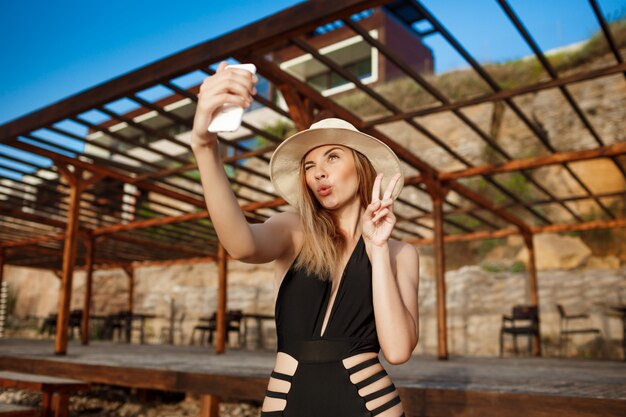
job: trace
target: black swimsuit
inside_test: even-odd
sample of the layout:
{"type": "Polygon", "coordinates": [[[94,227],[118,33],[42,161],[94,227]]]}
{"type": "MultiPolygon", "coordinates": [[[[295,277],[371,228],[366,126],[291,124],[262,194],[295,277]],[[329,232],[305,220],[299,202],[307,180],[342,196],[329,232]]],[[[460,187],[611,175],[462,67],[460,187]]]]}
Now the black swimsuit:
{"type": "Polygon", "coordinates": [[[292,383],[287,392],[267,391],[267,397],[287,400],[285,408],[279,411],[263,411],[260,417],[372,417],[383,413],[401,401],[392,382],[379,389],[362,396],[358,391],[388,375],[376,357],[362,361],[349,369],[345,368],[342,360],[357,354],[367,352],[379,353],[380,349],[377,336],[372,298],[371,266],[361,237],[345,267],[326,327],[324,335],[320,335],[332,288],[331,281],[323,281],[291,266],[281,283],[276,302],[275,311],[279,352],[284,352],[297,360],[298,364],[294,376],[273,371],[271,377],[292,383]],[[376,372],[356,383],[350,380],[350,375],[370,367],[376,372]],[[393,397],[369,411],[366,403],[386,395],[393,397]]]}

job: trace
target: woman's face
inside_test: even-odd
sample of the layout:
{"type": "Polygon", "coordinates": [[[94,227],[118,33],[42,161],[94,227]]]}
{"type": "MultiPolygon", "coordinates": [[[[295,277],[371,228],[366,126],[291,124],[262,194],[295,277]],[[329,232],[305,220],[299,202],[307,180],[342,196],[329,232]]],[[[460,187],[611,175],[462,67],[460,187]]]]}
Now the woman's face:
{"type": "Polygon", "coordinates": [[[356,198],[359,184],[353,153],[349,148],[339,145],[325,145],[312,150],[304,157],[304,170],[307,185],[321,205],[327,209],[337,209],[356,198]]]}

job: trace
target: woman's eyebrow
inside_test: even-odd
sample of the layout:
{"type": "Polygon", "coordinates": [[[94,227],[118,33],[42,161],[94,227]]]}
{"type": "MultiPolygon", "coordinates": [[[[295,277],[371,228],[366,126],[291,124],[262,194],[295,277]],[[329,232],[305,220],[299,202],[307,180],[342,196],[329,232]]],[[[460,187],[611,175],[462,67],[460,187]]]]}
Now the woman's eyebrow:
{"type": "MultiPolygon", "coordinates": [[[[342,148],[337,146],[330,149],[323,154],[323,156],[327,156],[327,155],[335,150],[344,151],[342,148]]],[[[307,161],[305,161],[304,163],[305,167],[307,164],[314,164],[315,162],[311,160],[307,161]]]]}
{"type": "Polygon", "coordinates": [[[339,150],[342,151],[344,150],[340,147],[334,147],[330,149],[324,153],[324,156],[328,155],[330,153],[335,150],[339,150]]]}

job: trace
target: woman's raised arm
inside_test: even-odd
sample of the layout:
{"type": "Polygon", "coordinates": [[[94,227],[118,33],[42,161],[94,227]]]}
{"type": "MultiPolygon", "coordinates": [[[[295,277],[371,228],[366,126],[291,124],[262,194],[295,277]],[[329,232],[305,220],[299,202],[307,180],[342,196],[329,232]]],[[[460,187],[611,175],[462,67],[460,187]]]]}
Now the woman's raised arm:
{"type": "Polygon", "coordinates": [[[217,110],[224,104],[232,104],[246,108],[250,106],[255,89],[256,77],[245,70],[233,69],[226,69],[226,63],[222,61],[215,75],[206,78],[200,88],[192,132],[191,145],[199,170],[207,209],[220,241],[230,255],[245,262],[259,263],[272,261],[280,257],[292,245],[291,232],[294,226],[293,213],[282,213],[274,216],[263,224],[249,225],[232,190],[219,155],[217,135],[208,131],[208,127],[217,110]]]}

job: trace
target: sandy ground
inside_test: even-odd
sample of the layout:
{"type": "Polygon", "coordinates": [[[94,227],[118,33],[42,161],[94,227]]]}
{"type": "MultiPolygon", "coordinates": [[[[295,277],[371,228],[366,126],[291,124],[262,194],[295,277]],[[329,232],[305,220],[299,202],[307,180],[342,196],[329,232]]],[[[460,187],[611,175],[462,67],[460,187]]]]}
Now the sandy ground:
{"type": "MultiPolygon", "coordinates": [[[[90,392],[74,394],[70,400],[70,417],[197,417],[199,413],[199,398],[165,393],[151,395],[151,399],[142,401],[129,390],[109,386],[93,385],[90,392]]],[[[0,389],[0,403],[33,406],[39,406],[41,401],[41,394],[34,392],[9,389],[0,389]]],[[[258,417],[260,413],[260,404],[242,403],[220,403],[220,416],[227,417],[258,417]]]]}

